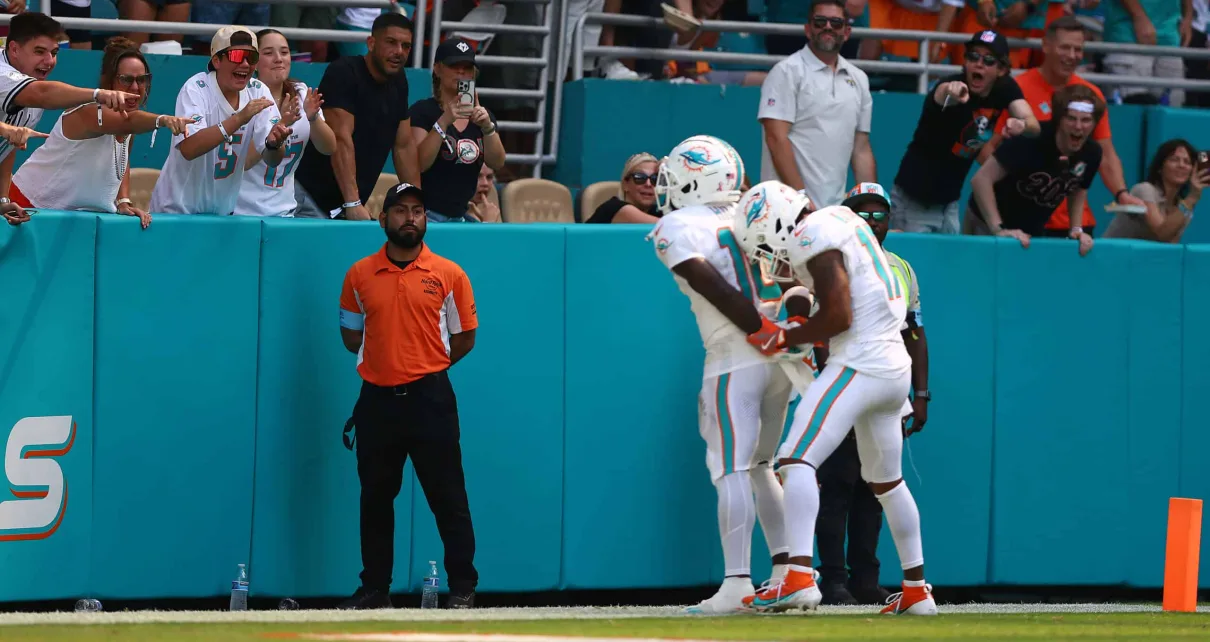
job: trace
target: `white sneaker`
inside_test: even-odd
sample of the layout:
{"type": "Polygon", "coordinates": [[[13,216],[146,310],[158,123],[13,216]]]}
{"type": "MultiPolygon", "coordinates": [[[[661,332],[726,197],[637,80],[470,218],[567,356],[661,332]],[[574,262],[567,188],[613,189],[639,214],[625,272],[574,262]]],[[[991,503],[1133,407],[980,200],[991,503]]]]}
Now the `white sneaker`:
{"type": "Polygon", "coordinates": [[[613,60],[603,68],[603,74],[605,79],[635,80],[639,80],[640,76],[635,72],[627,67],[618,60],[613,60]]]}
{"type": "Polygon", "coordinates": [[[693,606],[686,607],[685,613],[699,615],[728,615],[749,611],[743,602],[743,598],[754,594],[754,589],[749,578],[727,578],[715,595],[693,606]]]}

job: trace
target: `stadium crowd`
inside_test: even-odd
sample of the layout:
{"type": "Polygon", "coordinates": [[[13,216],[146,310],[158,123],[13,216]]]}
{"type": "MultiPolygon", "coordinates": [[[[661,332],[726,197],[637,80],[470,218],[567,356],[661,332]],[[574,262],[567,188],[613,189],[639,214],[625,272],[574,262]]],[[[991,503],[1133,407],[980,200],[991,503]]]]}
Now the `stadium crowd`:
{"type": "MultiPolygon", "coordinates": [[[[108,212],[136,216],[148,227],[152,212],[366,220],[377,217],[371,198],[398,182],[430,187],[429,221],[490,222],[526,219],[502,203],[493,177],[505,168],[505,149],[492,112],[464,84],[478,77],[479,42],[451,36],[436,46],[432,98],[411,102],[404,70],[417,36],[405,12],[372,11],[364,48],[340,53],[314,89],[289,77],[298,50],[316,43],[292,43],[275,28],[224,27],[209,41],[207,66],[178,88],[175,114],[144,112],[153,73],[134,36],[108,39],[95,91],[48,81],[61,45],[81,39],[44,14],[22,11],[9,25],[3,91],[10,118],[0,129],[0,187],[7,222],[21,224],[35,208],[108,212]],[[132,200],[129,158],[132,136],[168,128],[174,144],[146,203],[132,200]],[[15,173],[13,153],[33,138],[48,138],[15,173]],[[46,108],[66,110],[48,134],[33,132],[46,108]],[[384,183],[381,168],[392,158],[395,174],[384,183]]],[[[858,183],[876,183],[877,171],[869,140],[874,79],[848,61],[846,52],[860,58],[910,56],[894,42],[851,39],[854,23],[974,31],[966,46],[935,46],[931,57],[962,62],[963,72],[935,82],[893,184],[886,186],[894,231],[1016,235],[1080,236],[1087,252],[1097,222],[1083,195],[1098,172],[1123,212],[1104,234],[1178,242],[1209,177],[1196,169],[1203,154],[1181,139],[1166,142],[1157,153],[1142,184],[1128,185],[1110,133],[1106,102],[1200,103],[1176,90],[1156,94],[1124,87],[1098,88],[1080,78],[1090,21],[1101,14],[1106,39],[1119,39],[1124,15],[1129,37],[1145,43],[1205,46],[1206,1],[1186,3],[1182,13],[1122,0],[1050,4],[1045,11],[1025,2],[918,5],[888,1],[833,0],[807,3],[768,3],[762,18],[803,22],[802,38],[766,38],[766,49],[788,55],[769,72],[666,64],[645,73],[642,61],[614,61],[598,70],[607,78],[670,78],[684,82],[761,84],[762,180],[780,179],[824,205],[843,201],[849,167],[858,183]],[[1080,84],[1093,131],[1075,148],[1021,149],[1020,139],[1054,140],[1065,119],[1051,120],[1060,89],[1080,84]],[[1055,155],[1051,185],[1023,198],[1055,212],[1043,222],[1021,221],[1019,202],[1005,210],[991,201],[1008,199],[1012,173],[1044,166],[1055,155]],[[1005,37],[1043,36],[1043,51],[1012,50],[1005,37]],[[1066,216],[1069,201],[1084,212],[1077,226],[1066,216]],[[969,203],[958,202],[974,165],[969,203]],[[1010,69],[1032,64],[1028,71],[1012,78],[1010,69]]],[[[618,182],[584,189],[578,220],[594,223],[654,223],[662,215],[653,198],[661,150],[646,150],[627,159],[618,182]]],[[[659,12],[673,29],[673,47],[725,49],[717,35],[697,31],[700,19],[733,18],[751,6],[722,0],[680,0],[672,4],[608,1],[604,11],[659,12]]],[[[1107,57],[1101,64],[1122,74],[1198,76],[1195,63],[1186,71],[1179,58],[1107,57]]],[[[661,47],[638,30],[605,28],[599,40],[661,47]]],[[[263,25],[259,5],[240,4],[240,14],[220,17],[263,25]]],[[[228,3],[193,4],[194,13],[228,3]]],[[[570,199],[555,199],[557,208],[574,209],[570,199]]]]}

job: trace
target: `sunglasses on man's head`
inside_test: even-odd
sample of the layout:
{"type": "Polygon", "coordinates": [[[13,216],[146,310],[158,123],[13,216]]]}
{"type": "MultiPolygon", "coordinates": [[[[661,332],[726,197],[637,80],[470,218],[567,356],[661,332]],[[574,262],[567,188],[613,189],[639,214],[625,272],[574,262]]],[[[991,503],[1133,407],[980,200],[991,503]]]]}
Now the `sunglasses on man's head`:
{"type": "Polygon", "coordinates": [[[822,29],[826,27],[830,27],[834,30],[841,30],[847,23],[845,19],[837,17],[814,16],[812,19],[812,26],[817,29],[822,29]]]}
{"type": "Polygon", "coordinates": [[[980,54],[977,52],[968,52],[965,56],[965,60],[972,63],[982,61],[985,66],[996,66],[1000,63],[996,57],[989,54],[980,54]]]}
{"type": "Polygon", "coordinates": [[[648,174],[641,172],[634,172],[628,176],[629,180],[634,183],[640,185],[647,182],[654,186],[657,182],[657,175],[653,174],[648,174]]]}
{"type": "Polygon", "coordinates": [[[885,220],[889,217],[890,213],[881,211],[877,212],[866,212],[856,212],[860,217],[867,221],[871,219],[877,222],[881,222],[885,220]]]}
{"type": "Polygon", "coordinates": [[[253,65],[257,64],[260,55],[258,51],[241,49],[229,49],[222,53],[231,63],[240,64],[246,61],[253,65]]]}
{"type": "Polygon", "coordinates": [[[123,86],[130,87],[136,82],[141,86],[147,86],[151,81],[152,75],[149,73],[140,75],[118,74],[116,77],[117,82],[123,86]]]}

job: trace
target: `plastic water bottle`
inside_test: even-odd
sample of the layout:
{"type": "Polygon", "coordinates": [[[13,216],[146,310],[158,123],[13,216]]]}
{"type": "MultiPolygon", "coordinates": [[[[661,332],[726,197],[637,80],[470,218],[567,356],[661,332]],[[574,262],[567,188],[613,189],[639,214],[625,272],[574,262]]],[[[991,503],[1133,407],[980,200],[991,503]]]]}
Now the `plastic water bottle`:
{"type": "Polygon", "coordinates": [[[75,612],[100,612],[102,609],[102,605],[100,601],[95,599],[82,599],[77,601],[74,608],[75,612]]]}
{"type": "Polygon", "coordinates": [[[424,580],[422,594],[421,609],[434,609],[438,608],[439,577],[435,561],[430,561],[431,572],[424,580]]]}
{"type": "Polygon", "coordinates": [[[1111,103],[1117,105],[1123,104],[1123,100],[1119,88],[1114,88],[1111,94],[1111,103]]]}
{"type": "Polygon", "coordinates": [[[232,581],[232,586],[229,607],[229,611],[247,611],[247,604],[249,585],[246,569],[244,564],[238,564],[238,575],[236,579],[232,581]]]}

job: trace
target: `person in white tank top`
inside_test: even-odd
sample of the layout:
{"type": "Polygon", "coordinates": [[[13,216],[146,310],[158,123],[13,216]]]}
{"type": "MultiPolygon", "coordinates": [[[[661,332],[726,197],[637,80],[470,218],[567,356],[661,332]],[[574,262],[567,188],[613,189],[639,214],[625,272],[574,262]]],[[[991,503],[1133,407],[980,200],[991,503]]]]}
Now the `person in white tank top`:
{"type": "Polygon", "coordinates": [[[300,82],[289,77],[291,66],[290,46],[286,38],[275,29],[263,29],[257,33],[260,55],[256,73],[258,78],[273,97],[280,111],[285,111],[285,101],[293,101],[304,116],[292,125],[292,132],[286,143],[284,156],[280,164],[275,167],[270,166],[253,153],[249,155],[247,168],[241,181],[235,215],[291,217],[297,208],[294,172],[308,146],[308,141],[320,154],[329,155],[334,151],[336,140],[334,132],[327,124],[322,112],[322,94],[300,82]]]}
{"type": "MultiPolygon", "coordinates": [[[[164,127],[175,133],[183,132],[188,120],[169,115],[159,115],[143,111],[129,111],[123,114],[95,102],[69,109],[60,116],[45,143],[35,150],[14,175],[11,198],[22,207],[116,213],[139,217],[145,229],[151,222],[148,213],[134,206],[129,196],[128,160],[134,135],[164,127]]],[[[151,75],[145,58],[133,42],[123,37],[114,37],[108,41],[101,64],[100,86],[139,95],[144,104],[150,92],[151,75]]]]}

